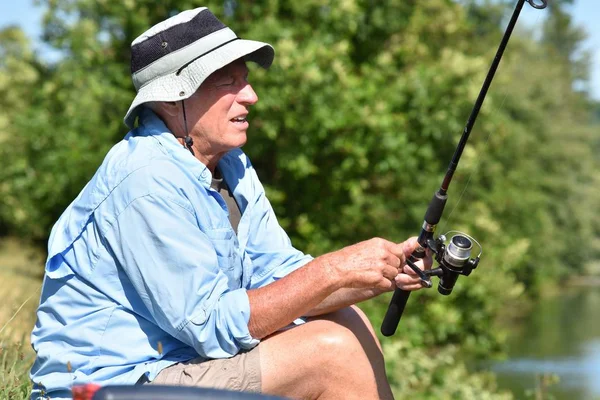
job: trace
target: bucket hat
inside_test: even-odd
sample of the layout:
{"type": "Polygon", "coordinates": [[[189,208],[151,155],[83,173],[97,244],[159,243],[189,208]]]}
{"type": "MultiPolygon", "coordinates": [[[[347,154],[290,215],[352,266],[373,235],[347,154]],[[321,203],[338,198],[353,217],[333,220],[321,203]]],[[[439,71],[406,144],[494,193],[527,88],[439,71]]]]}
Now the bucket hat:
{"type": "Polygon", "coordinates": [[[131,130],[143,104],[154,101],[177,101],[186,99],[193,95],[205,79],[214,72],[240,58],[257,63],[265,69],[271,66],[274,56],[273,46],[263,42],[241,39],[205,7],[184,11],[153,26],[133,41],[131,45],[131,69],[132,79],[137,93],[124,119],[125,123],[131,130]]]}

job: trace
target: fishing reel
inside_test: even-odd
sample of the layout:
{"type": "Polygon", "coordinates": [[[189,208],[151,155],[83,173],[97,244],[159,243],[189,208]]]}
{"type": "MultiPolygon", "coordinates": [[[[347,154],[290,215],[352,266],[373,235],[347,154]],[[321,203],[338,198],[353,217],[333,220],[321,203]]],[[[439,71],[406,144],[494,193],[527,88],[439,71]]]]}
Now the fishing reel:
{"type": "Polygon", "coordinates": [[[440,278],[438,286],[438,292],[443,295],[449,295],[452,291],[457,280],[460,275],[468,276],[478,265],[482,254],[482,247],[475,239],[464,233],[457,231],[450,231],[444,235],[427,240],[427,246],[433,254],[435,259],[440,267],[433,269],[424,271],[417,267],[411,259],[407,260],[407,264],[419,277],[423,286],[428,288],[432,288],[431,276],[436,276],[440,278]],[[476,253],[475,257],[471,256],[476,253]]]}
{"type": "MultiPolygon", "coordinates": [[[[464,233],[456,231],[450,231],[444,235],[433,238],[434,224],[424,223],[424,227],[418,240],[420,245],[406,261],[407,265],[416,273],[424,287],[429,288],[433,286],[430,276],[439,276],[438,292],[443,295],[449,295],[452,291],[457,280],[460,275],[468,276],[478,266],[482,252],[482,247],[475,239],[464,233]],[[422,271],[414,262],[426,256],[426,248],[430,249],[440,267],[429,270],[422,271]],[[473,258],[472,254],[477,254],[473,258]]],[[[384,336],[394,335],[405,308],[411,292],[397,288],[395,291],[381,326],[381,331],[384,336]]],[[[436,193],[430,206],[430,210],[441,210],[446,197],[436,193]]]]}

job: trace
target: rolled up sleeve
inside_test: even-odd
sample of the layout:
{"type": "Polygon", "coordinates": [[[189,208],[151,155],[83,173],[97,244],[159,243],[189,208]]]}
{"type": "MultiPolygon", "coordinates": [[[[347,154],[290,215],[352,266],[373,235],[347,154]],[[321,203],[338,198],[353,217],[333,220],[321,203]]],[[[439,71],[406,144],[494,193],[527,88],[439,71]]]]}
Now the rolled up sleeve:
{"type": "Polygon", "coordinates": [[[104,234],[107,246],[126,274],[137,294],[159,327],[181,341],[194,348],[200,356],[207,358],[226,358],[237,354],[240,350],[254,347],[259,341],[251,337],[248,327],[250,312],[248,296],[244,288],[231,290],[228,285],[228,278],[219,268],[217,255],[211,240],[199,228],[192,208],[185,199],[166,195],[149,194],[135,199],[109,224],[104,234]]]}

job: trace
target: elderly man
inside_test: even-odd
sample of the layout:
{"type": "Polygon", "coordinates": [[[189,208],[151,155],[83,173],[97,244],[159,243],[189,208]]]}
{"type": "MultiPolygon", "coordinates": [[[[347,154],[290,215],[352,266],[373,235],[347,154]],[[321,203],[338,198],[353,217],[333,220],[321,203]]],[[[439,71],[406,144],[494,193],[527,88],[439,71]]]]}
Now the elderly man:
{"type": "Polygon", "coordinates": [[[102,384],[166,384],[206,386],[303,398],[371,399],[392,397],[378,340],[365,316],[354,304],[398,287],[412,291],[422,286],[404,262],[417,245],[414,238],[399,244],[375,238],[313,259],[294,248],[278,223],[259,180],[246,155],[239,148],[246,143],[250,108],[259,100],[248,81],[247,61],[269,68],[275,53],[269,44],[240,39],[204,7],[180,13],[152,27],[132,43],[132,75],[137,94],[124,120],[132,131],[109,152],[96,174],[62,215],[52,230],[42,294],[31,342],[38,355],[30,373],[34,384],[33,397],[68,398],[71,385],[90,382],[102,384]]]}

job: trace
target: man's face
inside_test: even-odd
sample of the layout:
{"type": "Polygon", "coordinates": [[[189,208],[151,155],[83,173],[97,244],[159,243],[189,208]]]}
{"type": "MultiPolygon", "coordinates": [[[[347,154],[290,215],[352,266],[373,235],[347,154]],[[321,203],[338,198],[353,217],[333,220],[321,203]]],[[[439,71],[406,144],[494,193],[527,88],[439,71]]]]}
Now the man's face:
{"type": "Polygon", "coordinates": [[[249,107],[257,102],[258,98],[247,80],[248,74],[248,69],[243,61],[239,60],[215,72],[205,80],[195,94],[185,101],[189,129],[194,141],[194,147],[198,148],[205,157],[220,155],[234,148],[244,145],[247,139],[246,134],[249,124],[246,120],[249,111],[249,107]]]}

